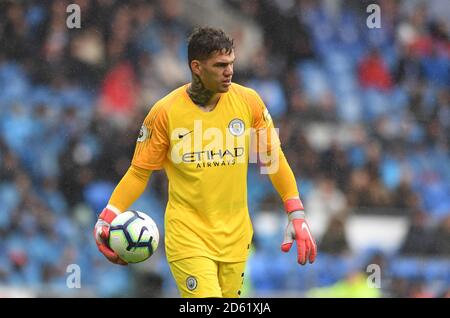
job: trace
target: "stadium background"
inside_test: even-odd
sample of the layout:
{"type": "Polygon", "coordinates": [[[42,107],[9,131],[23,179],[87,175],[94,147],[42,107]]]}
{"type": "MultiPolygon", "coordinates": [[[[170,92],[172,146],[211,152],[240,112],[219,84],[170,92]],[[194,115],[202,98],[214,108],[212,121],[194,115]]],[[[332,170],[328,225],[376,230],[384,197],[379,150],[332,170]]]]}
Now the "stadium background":
{"type": "MultiPolygon", "coordinates": [[[[311,226],[319,246],[319,257],[313,266],[299,267],[294,252],[284,255],[279,249],[286,220],[281,203],[266,176],[257,175],[257,167],[251,167],[249,175],[249,203],[255,229],[254,245],[245,278],[245,296],[276,297],[441,297],[450,295],[450,20],[450,8],[447,1],[271,1],[231,0],[139,1],[84,0],[75,2],[81,7],[81,29],[67,29],[66,22],[68,1],[0,1],[0,296],[112,297],[178,297],[165,259],[163,240],[156,254],[147,262],[126,268],[110,265],[97,250],[92,235],[92,228],[114,187],[128,167],[140,125],[152,104],[174,88],[189,81],[186,46],[186,37],[195,25],[207,24],[222,27],[235,38],[237,58],[234,81],[254,88],[262,95],[280,132],[286,155],[296,175],[311,226]],[[381,29],[368,29],[366,6],[377,2],[381,8],[381,29]],[[68,264],[79,264],[81,271],[81,289],[66,286],[68,264]],[[373,273],[368,264],[380,265],[381,288],[368,288],[365,277],[373,273]]],[[[163,172],[152,175],[148,190],[133,206],[151,214],[162,232],[167,182],[163,172]]]]}

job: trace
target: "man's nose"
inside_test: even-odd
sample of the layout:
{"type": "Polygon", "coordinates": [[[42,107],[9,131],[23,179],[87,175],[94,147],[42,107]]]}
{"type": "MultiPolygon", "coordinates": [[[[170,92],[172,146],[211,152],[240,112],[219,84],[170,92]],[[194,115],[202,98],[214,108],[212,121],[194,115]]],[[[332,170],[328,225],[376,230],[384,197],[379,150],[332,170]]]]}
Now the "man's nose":
{"type": "Polygon", "coordinates": [[[228,65],[225,70],[224,73],[224,75],[228,77],[228,76],[232,76],[233,74],[233,65],[228,65]]]}

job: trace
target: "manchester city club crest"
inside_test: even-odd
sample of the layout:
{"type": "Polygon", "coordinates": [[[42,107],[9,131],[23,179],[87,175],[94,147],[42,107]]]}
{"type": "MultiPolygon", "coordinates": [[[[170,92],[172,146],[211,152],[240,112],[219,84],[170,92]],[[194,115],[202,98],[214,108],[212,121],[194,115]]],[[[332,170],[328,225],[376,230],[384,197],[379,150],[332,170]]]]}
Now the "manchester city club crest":
{"type": "Polygon", "coordinates": [[[240,119],[236,118],[236,119],[231,120],[228,126],[228,128],[231,134],[235,136],[239,136],[243,134],[245,129],[245,125],[243,121],[240,119]]]}
{"type": "Polygon", "coordinates": [[[195,277],[191,276],[189,276],[186,280],[186,284],[187,288],[191,291],[195,289],[197,286],[197,279],[195,277]]]}

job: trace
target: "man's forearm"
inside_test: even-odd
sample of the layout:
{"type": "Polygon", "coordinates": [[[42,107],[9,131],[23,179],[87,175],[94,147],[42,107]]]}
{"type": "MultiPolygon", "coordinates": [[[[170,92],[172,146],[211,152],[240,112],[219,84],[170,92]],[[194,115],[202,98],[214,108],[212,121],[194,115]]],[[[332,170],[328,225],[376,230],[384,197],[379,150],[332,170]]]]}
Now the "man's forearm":
{"type": "Polygon", "coordinates": [[[283,202],[285,202],[289,199],[298,198],[299,194],[297,186],[295,177],[288,163],[284,154],[280,147],[278,150],[279,157],[278,155],[278,170],[274,173],[268,175],[274,187],[279,194],[283,202]]]}
{"type": "Polygon", "coordinates": [[[150,170],[143,169],[133,165],[131,165],[113,192],[108,203],[108,206],[113,209],[117,209],[116,213],[126,211],[141,195],[144,191],[146,187],[152,171],[150,170]]]}

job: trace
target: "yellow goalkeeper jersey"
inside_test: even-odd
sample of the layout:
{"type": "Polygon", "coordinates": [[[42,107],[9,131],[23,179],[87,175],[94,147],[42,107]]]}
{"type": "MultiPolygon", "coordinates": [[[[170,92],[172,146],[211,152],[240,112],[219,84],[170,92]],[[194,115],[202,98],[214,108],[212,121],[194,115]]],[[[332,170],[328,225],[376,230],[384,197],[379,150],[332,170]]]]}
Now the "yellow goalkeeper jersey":
{"type": "MultiPolygon", "coordinates": [[[[169,182],[169,196],[165,216],[165,242],[167,258],[169,262],[188,257],[205,256],[218,261],[229,262],[239,262],[247,259],[253,231],[247,205],[247,169],[251,153],[252,131],[260,134],[273,126],[270,116],[263,102],[256,92],[249,88],[233,83],[227,93],[222,94],[215,108],[209,112],[205,112],[193,103],[186,91],[187,84],[173,91],[154,105],[145,119],[137,143],[132,164],[145,169],[155,170],[165,169],[169,182]]],[[[263,143],[268,151],[280,146],[277,135],[271,138],[265,138],[263,143]]]]}

